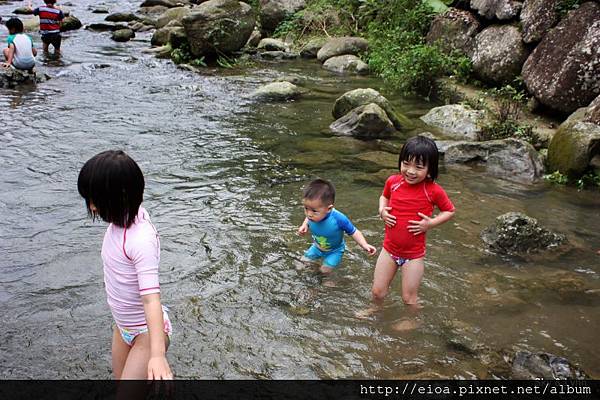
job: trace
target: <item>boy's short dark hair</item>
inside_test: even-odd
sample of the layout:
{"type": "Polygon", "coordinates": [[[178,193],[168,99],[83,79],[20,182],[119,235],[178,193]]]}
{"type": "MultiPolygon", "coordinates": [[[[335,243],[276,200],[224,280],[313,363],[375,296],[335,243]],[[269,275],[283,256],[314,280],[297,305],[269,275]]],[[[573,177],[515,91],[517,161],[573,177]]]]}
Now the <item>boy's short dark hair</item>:
{"type": "Polygon", "coordinates": [[[306,186],[303,191],[303,198],[310,200],[318,199],[325,205],[329,205],[334,204],[335,200],[335,189],[334,185],[330,182],[326,180],[322,179],[315,179],[306,186]]]}
{"type": "Polygon", "coordinates": [[[407,140],[400,152],[398,164],[398,169],[401,170],[401,163],[404,161],[409,161],[414,159],[417,163],[421,163],[427,166],[428,172],[428,177],[434,182],[438,175],[438,166],[439,154],[438,149],[434,141],[424,136],[416,136],[407,140]]]}
{"type": "Polygon", "coordinates": [[[46,4],[48,4],[52,5],[56,3],[56,0],[44,0],[45,5],[46,4]]]}
{"type": "Polygon", "coordinates": [[[10,33],[11,32],[18,33],[22,33],[24,29],[24,27],[22,21],[18,18],[12,17],[14,18],[10,18],[6,23],[6,26],[10,33]]]}
{"type": "Polygon", "coordinates": [[[120,227],[127,228],[134,222],[143,199],[143,195],[145,183],[142,172],[136,162],[121,150],[110,150],[98,154],[86,162],[80,171],[77,184],[79,193],[85,200],[88,212],[93,217],[90,208],[92,202],[97,209],[99,217],[106,222],[112,223],[120,227]]]}

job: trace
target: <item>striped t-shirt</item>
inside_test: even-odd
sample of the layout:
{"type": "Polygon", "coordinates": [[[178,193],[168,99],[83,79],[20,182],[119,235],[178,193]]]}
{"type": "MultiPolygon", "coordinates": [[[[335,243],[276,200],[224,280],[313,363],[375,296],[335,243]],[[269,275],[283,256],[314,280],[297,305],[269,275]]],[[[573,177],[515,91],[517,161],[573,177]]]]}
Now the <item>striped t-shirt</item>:
{"type": "Polygon", "coordinates": [[[102,256],[104,267],[104,279],[107,298],[114,320],[119,327],[125,328],[146,325],[144,310],[141,296],[160,292],[158,270],[160,258],[160,244],[158,234],[150,219],[146,210],[141,206],[134,223],[127,229],[110,224],[105,234],[102,249],[102,256]]]}
{"type": "Polygon", "coordinates": [[[45,35],[60,32],[60,22],[64,19],[64,15],[62,11],[58,8],[52,7],[46,5],[37,8],[33,10],[33,15],[39,16],[40,20],[40,34],[45,35]]]}

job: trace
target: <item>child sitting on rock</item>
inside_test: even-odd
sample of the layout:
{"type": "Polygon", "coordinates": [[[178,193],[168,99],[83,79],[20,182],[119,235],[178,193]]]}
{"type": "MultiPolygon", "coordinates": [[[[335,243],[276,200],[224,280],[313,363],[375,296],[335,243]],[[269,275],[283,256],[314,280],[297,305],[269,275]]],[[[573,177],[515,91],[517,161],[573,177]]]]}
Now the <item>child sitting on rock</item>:
{"type": "Polygon", "coordinates": [[[22,70],[31,70],[35,65],[35,57],[37,52],[33,45],[32,39],[27,35],[23,33],[23,24],[21,20],[17,18],[11,18],[6,23],[9,34],[7,39],[8,47],[2,50],[6,61],[3,65],[6,69],[12,65],[15,68],[22,70]]]}

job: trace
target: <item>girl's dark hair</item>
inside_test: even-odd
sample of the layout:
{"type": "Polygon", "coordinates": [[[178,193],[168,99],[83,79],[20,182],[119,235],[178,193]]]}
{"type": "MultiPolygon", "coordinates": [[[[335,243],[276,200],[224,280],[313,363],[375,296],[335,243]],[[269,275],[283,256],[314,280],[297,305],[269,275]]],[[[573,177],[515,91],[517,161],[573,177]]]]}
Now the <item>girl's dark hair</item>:
{"type": "Polygon", "coordinates": [[[434,182],[438,175],[438,167],[439,153],[436,145],[434,141],[424,136],[416,136],[407,140],[400,152],[398,164],[399,171],[401,168],[401,163],[404,161],[409,161],[414,159],[415,162],[420,163],[428,167],[428,177],[434,182]]]}
{"type": "Polygon", "coordinates": [[[24,27],[22,21],[18,18],[11,18],[6,22],[6,26],[10,33],[11,32],[18,33],[22,33],[24,29],[24,27]]]}
{"type": "Polygon", "coordinates": [[[326,205],[332,205],[335,201],[335,189],[334,185],[330,182],[326,180],[322,179],[315,179],[308,184],[305,188],[303,192],[303,198],[310,200],[319,199],[322,203],[326,205]]]}
{"type": "Polygon", "coordinates": [[[106,222],[112,223],[120,227],[127,228],[134,222],[143,199],[143,195],[145,183],[142,172],[136,162],[121,150],[109,150],[98,154],[86,162],[79,173],[77,185],[79,193],[85,200],[88,212],[91,217],[95,218],[90,209],[90,203],[94,205],[100,218],[106,222]]]}

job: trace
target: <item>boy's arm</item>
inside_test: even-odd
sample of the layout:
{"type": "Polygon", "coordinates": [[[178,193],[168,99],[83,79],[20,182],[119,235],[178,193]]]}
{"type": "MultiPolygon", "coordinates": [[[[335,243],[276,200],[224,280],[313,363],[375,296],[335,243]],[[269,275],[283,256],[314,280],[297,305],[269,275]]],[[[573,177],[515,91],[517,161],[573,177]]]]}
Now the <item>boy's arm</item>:
{"type": "Polygon", "coordinates": [[[351,235],[352,237],[356,242],[358,244],[370,255],[374,255],[376,252],[376,248],[368,243],[364,237],[360,230],[356,229],[356,231],[351,235]]]}
{"type": "Polygon", "coordinates": [[[11,43],[8,48],[8,52],[6,61],[5,66],[8,67],[11,65],[13,60],[15,51],[15,47],[13,43],[11,43]]]}
{"type": "Polygon", "coordinates": [[[379,199],[379,204],[378,213],[380,217],[384,222],[384,223],[390,227],[393,227],[396,223],[396,217],[390,214],[391,209],[392,209],[389,205],[389,199],[382,195],[381,195],[379,199]]]}
{"type": "Polygon", "coordinates": [[[426,215],[422,213],[417,214],[422,218],[420,221],[414,220],[409,220],[408,230],[415,235],[418,235],[426,232],[430,229],[440,225],[446,222],[454,216],[455,212],[454,210],[452,211],[443,211],[433,218],[426,215]]]}
{"type": "Polygon", "coordinates": [[[303,235],[307,233],[308,231],[308,218],[305,218],[305,219],[301,225],[298,229],[297,232],[299,235],[303,235]]]}
{"type": "Polygon", "coordinates": [[[148,380],[174,379],[166,357],[166,346],[164,336],[164,328],[163,313],[161,305],[159,292],[142,296],[143,305],[150,339],[150,358],[148,364],[148,380]]]}

